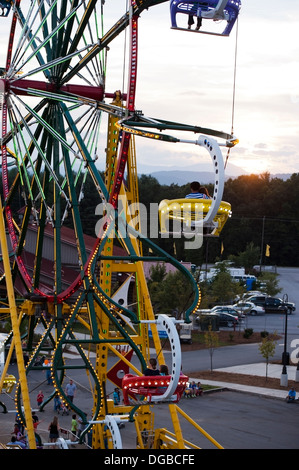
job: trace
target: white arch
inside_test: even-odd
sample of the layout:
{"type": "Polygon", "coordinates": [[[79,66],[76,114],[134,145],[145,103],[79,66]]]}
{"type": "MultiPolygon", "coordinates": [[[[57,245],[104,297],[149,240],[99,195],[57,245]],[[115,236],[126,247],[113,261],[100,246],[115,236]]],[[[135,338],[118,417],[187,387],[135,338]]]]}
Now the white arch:
{"type": "Polygon", "coordinates": [[[176,400],[176,395],[174,394],[178,384],[181,371],[181,349],[179,337],[175,324],[182,322],[175,320],[175,317],[170,317],[164,314],[160,314],[155,322],[149,321],[141,321],[141,323],[147,322],[150,323],[156,323],[158,327],[163,328],[166,332],[170,343],[171,351],[171,370],[169,375],[171,376],[169,384],[165,391],[162,395],[151,396],[151,402],[157,401],[161,401],[176,400]]]}

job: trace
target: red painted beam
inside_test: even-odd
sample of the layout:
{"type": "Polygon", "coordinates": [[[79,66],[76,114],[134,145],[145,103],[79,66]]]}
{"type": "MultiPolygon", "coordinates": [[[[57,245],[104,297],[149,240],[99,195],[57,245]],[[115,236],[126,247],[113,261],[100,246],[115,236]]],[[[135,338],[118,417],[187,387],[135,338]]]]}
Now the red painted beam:
{"type": "MultiPolygon", "coordinates": [[[[114,98],[115,93],[104,93],[103,86],[92,86],[72,84],[63,85],[62,87],[58,87],[56,84],[52,83],[39,81],[35,80],[30,80],[21,79],[11,82],[11,83],[7,80],[0,80],[5,82],[5,89],[9,92],[10,90],[17,95],[29,95],[29,89],[34,89],[51,93],[55,93],[64,92],[80,96],[81,97],[98,101],[103,101],[104,97],[109,98],[114,98]]],[[[126,94],[122,95],[122,100],[126,100],[126,94]]]]}

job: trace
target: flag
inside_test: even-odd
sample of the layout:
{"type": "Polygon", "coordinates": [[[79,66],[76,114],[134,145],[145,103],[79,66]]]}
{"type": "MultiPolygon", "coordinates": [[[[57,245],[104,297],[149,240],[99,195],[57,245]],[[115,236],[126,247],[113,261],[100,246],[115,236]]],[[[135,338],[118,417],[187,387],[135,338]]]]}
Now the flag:
{"type": "Polygon", "coordinates": [[[176,246],[174,242],[173,245],[174,255],[178,254],[177,253],[176,250],[176,246]]]}
{"type": "Polygon", "coordinates": [[[222,241],[221,244],[221,256],[224,250],[224,246],[222,241]]]}
{"type": "Polygon", "coordinates": [[[270,256],[270,244],[269,246],[267,243],[266,248],[265,256],[268,257],[270,256]]]}

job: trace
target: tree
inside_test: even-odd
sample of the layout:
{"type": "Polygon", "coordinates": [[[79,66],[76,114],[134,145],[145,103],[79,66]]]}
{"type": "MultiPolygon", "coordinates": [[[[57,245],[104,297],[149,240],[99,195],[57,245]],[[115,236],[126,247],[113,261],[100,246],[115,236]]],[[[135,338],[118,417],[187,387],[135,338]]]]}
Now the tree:
{"type": "Polygon", "coordinates": [[[275,352],[276,345],[275,340],[269,337],[270,336],[265,336],[267,337],[263,338],[262,342],[259,346],[259,349],[262,355],[266,360],[266,379],[267,381],[268,371],[269,358],[274,356],[275,352]]]}
{"type": "Polygon", "coordinates": [[[212,373],[213,369],[213,365],[212,360],[215,349],[216,348],[218,347],[219,343],[219,338],[217,332],[213,331],[212,329],[212,325],[209,325],[208,329],[204,334],[204,341],[205,343],[208,347],[210,355],[210,370],[212,373]]]}
{"type": "Polygon", "coordinates": [[[236,266],[240,266],[245,268],[246,272],[250,272],[252,270],[253,266],[259,263],[260,257],[260,247],[256,246],[255,246],[253,242],[251,242],[246,245],[246,247],[245,251],[241,252],[237,255],[233,255],[229,256],[229,259],[233,261],[236,266]]]}
{"type": "Polygon", "coordinates": [[[240,284],[234,281],[231,276],[228,270],[225,262],[217,264],[216,270],[216,274],[210,286],[209,292],[214,303],[223,304],[230,302],[238,295],[243,293],[244,290],[240,284]]]}
{"type": "Polygon", "coordinates": [[[272,296],[276,296],[283,289],[278,287],[278,275],[274,273],[264,272],[263,272],[259,278],[260,283],[261,282],[266,283],[266,291],[268,295],[272,296]]]}
{"type": "Polygon", "coordinates": [[[155,313],[170,314],[174,311],[178,311],[182,315],[192,302],[193,298],[193,292],[191,283],[181,272],[177,271],[168,273],[165,278],[153,282],[152,276],[158,275],[155,269],[148,283],[149,290],[155,313]]]}

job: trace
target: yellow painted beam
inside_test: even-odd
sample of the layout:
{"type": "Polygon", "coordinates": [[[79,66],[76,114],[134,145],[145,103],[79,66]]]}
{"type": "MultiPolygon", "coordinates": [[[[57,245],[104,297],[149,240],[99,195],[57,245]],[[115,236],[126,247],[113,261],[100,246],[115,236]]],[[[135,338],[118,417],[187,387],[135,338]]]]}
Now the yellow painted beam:
{"type": "Polygon", "coordinates": [[[0,238],[4,269],[6,282],[7,292],[10,310],[13,333],[15,344],[15,348],[18,368],[20,384],[22,394],[28,440],[30,449],[36,449],[36,443],[33,424],[27,380],[23,355],[20,331],[19,328],[17,308],[15,298],[10,265],[4,220],[2,202],[0,197],[0,238]]]}

